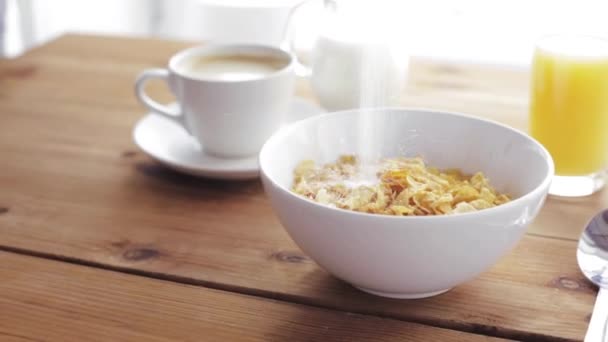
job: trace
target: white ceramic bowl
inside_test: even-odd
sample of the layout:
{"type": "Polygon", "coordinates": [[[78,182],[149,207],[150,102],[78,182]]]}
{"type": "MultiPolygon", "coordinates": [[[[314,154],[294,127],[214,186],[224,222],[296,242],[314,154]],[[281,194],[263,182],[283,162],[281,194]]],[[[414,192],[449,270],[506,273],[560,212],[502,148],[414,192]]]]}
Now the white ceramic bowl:
{"type": "Polygon", "coordinates": [[[368,109],[366,119],[359,115],[360,110],[331,113],[300,121],[280,130],[267,141],[260,153],[260,165],[263,184],[274,209],[285,229],[300,248],[326,270],[362,290],[376,295],[398,298],[422,298],[442,293],[474,277],[496,263],[498,259],[514,247],[542,206],[554,171],[553,162],[548,152],[537,142],[523,133],[498,123],[459,114],[419,110],[397,109],[368,109]],[[496,188],[515,197],[513,201],[497,207],[476,212],[443,216],[419,217],[401,217],[361,213],[327,207],[290,192],[294,168],[301,160],[312,159],[319,163],[335,161],[341,154],[356,154],[360,135],[373,139],[375,133],[376,141],[365,145],[384,157],[421,155],[429,165],[441,168],[458,168],[469,173],[483,171],[496,188]]]}

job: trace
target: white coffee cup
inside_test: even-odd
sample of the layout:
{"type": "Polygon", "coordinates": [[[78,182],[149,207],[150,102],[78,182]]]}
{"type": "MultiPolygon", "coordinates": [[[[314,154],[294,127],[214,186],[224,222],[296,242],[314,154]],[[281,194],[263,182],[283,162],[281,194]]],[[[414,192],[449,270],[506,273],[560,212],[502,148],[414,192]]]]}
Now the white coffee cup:
{"type": "Polygon", "coordinates": [[[293,95],[295,78],[294,71],[294,60],[289,53],[274,47],[259,45],[205,45],[184,50],[171,57],[167,69],[147,69],[139,75],[135,84],[135,92],[139,100],[153,112],[169,119],[180,125],[201,144],[205,153],[223,157],[244,157],[258,153],[266,139],[279,128],[289,107],[293,95]],[[147,81],[155,78],[165,80],[179,103],[179,109],[175,110],[152,99],[145,93],[144,88],[147,81]]]}

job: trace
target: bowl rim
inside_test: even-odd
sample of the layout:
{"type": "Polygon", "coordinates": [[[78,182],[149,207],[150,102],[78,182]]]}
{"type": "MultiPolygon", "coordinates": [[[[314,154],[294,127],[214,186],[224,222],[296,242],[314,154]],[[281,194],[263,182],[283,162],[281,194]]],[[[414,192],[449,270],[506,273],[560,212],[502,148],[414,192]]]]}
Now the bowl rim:
{"type": "Polygon", "coordinates": [[[264,144],[258,156],[262,181],[269,181],[273,187],[279,189],[290,197],[320,208],[342,214],[359,216],[363,219],[377,218],[381,219],[411,221],[431,221],[452,220],[456,218],[462,218],[475,216],[480,217],[491,215],[496,212],[514,207],[538,195],[550,186],[554,173],[554,162],[551,155],[545,147],[535,139],[521,130],[493,120],[458,112],[436,110],[419,107],[380,107],[376,108],[365,108],[351,109],[324,113],[301,120],[281,128],[270,137],[264,144]],[[322,120],[327,117],[338,115],[348,115],[345,113],[359,112],[363,110],[383,111],[417,112],[453,116],[470,120],[479,121],[492,125],[498,126],[520,136],[531,143],[539,149],[545,157],[544,160],[548,167],[542,181],[530,191],[506,203],[494,207],[472,212],[459,213],[448,215],[410,216],[403,216],[369,213],[333,207],[316,202],[293,192],[270,177],[266,171],[266,161],[269,147],[275,141],[285,136],[310,122],[322,120]]]}

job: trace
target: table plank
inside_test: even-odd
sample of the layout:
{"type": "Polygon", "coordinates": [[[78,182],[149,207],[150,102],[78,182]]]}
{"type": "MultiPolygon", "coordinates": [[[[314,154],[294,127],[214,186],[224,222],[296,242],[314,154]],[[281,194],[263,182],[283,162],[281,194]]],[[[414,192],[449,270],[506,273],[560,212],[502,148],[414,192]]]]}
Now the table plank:
{"type": "Polygon", "coordinates": [[[416,324],[317,308],[163,281],[9,253],[0,252],[0,311],[0,340],[7,341],[199,341],[342,341],[364,340],[385,341],[419,341],[430,336],[442,341],[500,341],[498,339],[416,324]]]}
{"type": "MultiPolygon", "coordinates": [[[[550,199],[518,247],[496,266],[478,278],[440,297],[413,301],[388,300],[365,295],[332,278],[299,252],[277,222],[257,181],[229,183],[182,176],[162,168],[135,150],[130,137],[131,126],[144,112],[132,95],[132,80],[143,67],[161,66],[171,53],[188,44],[69,35],[13,61],[0,61],[0,179],[0,246],[5,249],[23,251],[184,282],[326,307],[514,338],[551,338],[555,340],[581,340],[596,293],[577,270],[574,254],[577,237],[587,216],[608,203],[605,192],[573,204],[550,199]]],[[[433,62],[415,61],[405,104],[469,112],[525,128],[527,75],[525,71],[433,62]]],[[[169,100],[166,90],[158,85],[150,91],[169,100]]],[[[310,94],[306,82],[299,83],[298,93],[310,94]]]]}
{"type": "MultiPolygon", "coordinates": [[[[189,216],[168,203],[161,215],[154,204],[146,210],[131,209],[126,213],[113,212],[76,202],[57,205],[60,200],[17,197],[15,202],[29,204],[9,210],[3,217],[15,216],[19,219],[10,230],[19,231],[19,235],[0,229],[6,245],[87,261],[173,280],[308,304],[437,325],[443,327],[520,338],[544,335],[576,340],[582,338],[593,302],[595,292],[577,271],[573,242],[529,236],[518,245],[517,249],[488,272],[442,296],[424,300],[406,302],[379,298],[364,294],[335,279],[320,269],[299,251],[280,229],[277,223],[265,223],[252,217],[266,215],[264,199],[251,199],[251,209],[235,205],[234,210],[242,214],[229,220],[211,213],[243,193],[234,194],[206,211],[201,204],[202,196],[219,197],[222,191],[206,186],[196,186],[197,180],[191,179],[192,183],[182,189],[169,183],[163,192],[175,200],[177,191],[195,200],[198,212],[189,216]],[[62,231],[49,232],[48,219],[61,223],[62,231]],[[199,190],[203,195],[192,196],[199,190]]],[[[100,194],[86,189],[86,193],[94,199],[100,194]]]]}

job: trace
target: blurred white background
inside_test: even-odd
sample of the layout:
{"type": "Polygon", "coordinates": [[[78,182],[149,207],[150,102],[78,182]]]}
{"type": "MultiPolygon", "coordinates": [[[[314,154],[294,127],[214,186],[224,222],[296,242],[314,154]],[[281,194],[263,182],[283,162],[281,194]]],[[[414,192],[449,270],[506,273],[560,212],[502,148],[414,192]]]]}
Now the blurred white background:
{"type": "MultiPolygon", "coordinates": [[[[608,37],[608,23],[605,18],[608,11],[608,1],[604,0],[536,0],[532,1],[516,0],[441,0],[409,1],[394,0],[377,2],[379,6],[388,6],[393,14],[399,19],[398,30],[403,30],[403,41],[412,55],[495,64],[528,66],[534,42],[545,34],[574,32],[608,37]]],[[[204,23],[209,21],[208,8],[202,4],[212,2],[225,6],[254,5],[291,6],[299,0],[113,0],[0,0],[0,24],[2,35],[0,42],[3,56],[14,57],[65,32],[95,33],[131,36],[147,36],[185,40],[204,40],[210,33],[205,31],[204,23]]],[[[216,13],[211,18],[221,21],[216,13]]],[[[360,25],[370,25],[363,21],[360,25]]]]}

